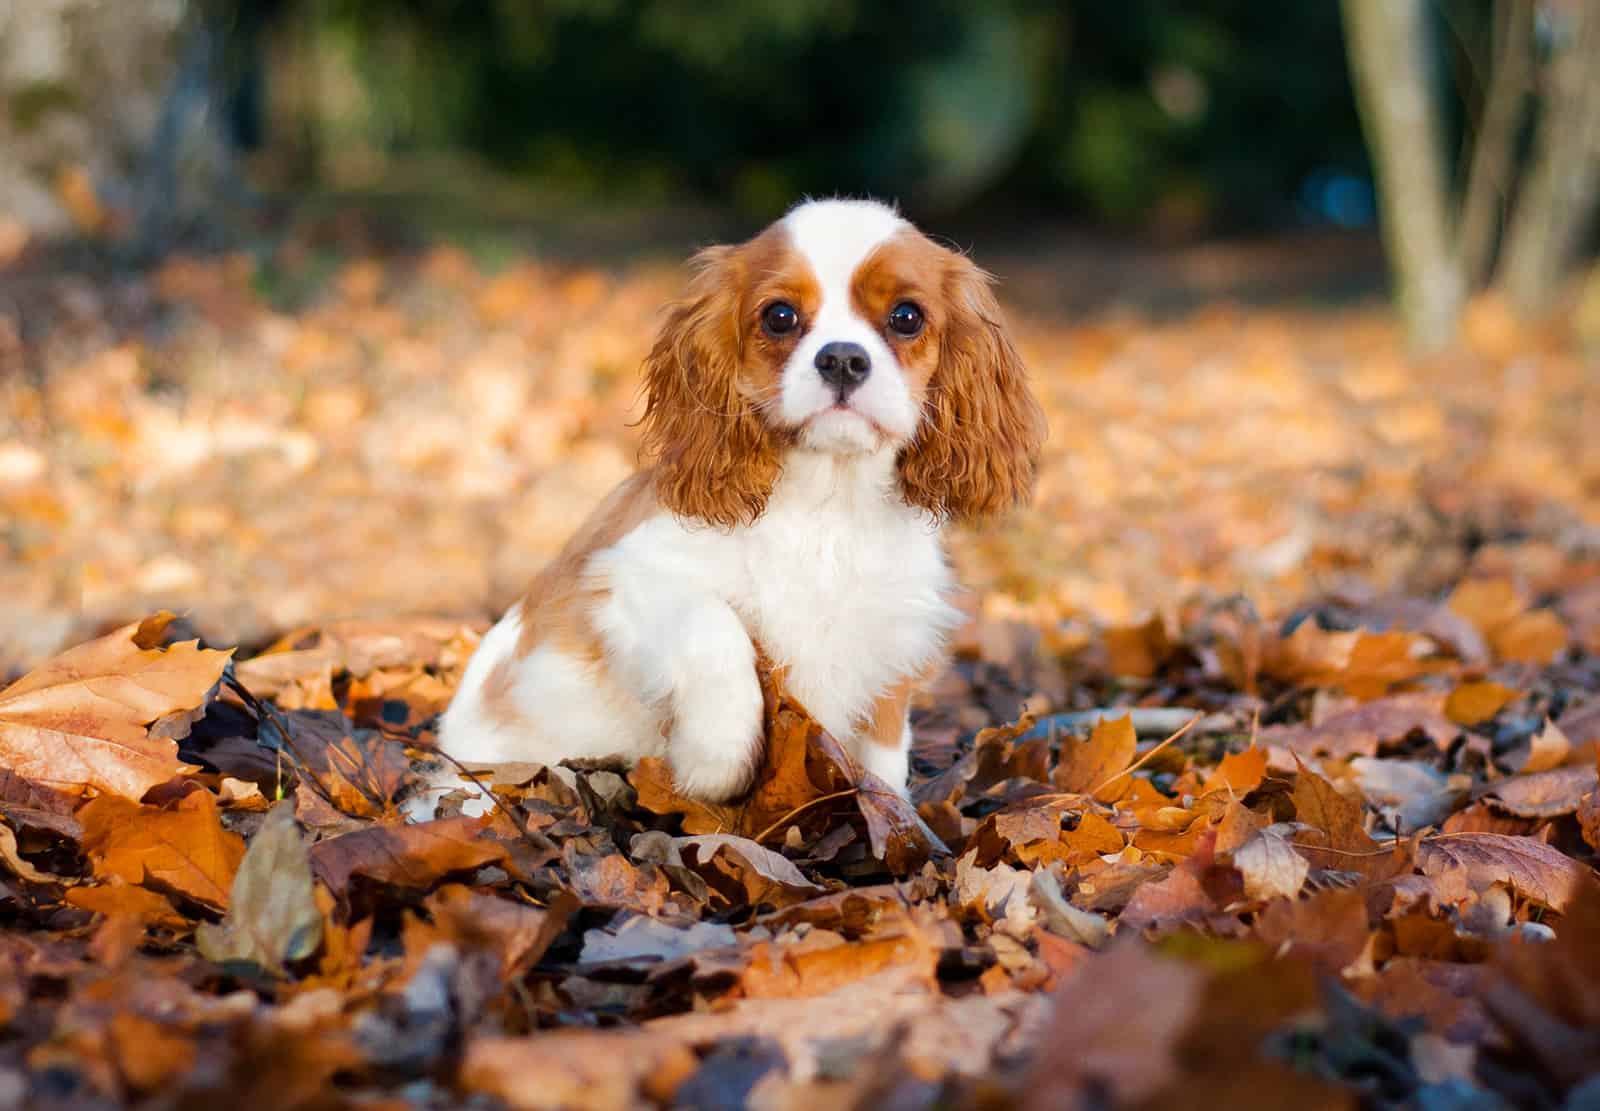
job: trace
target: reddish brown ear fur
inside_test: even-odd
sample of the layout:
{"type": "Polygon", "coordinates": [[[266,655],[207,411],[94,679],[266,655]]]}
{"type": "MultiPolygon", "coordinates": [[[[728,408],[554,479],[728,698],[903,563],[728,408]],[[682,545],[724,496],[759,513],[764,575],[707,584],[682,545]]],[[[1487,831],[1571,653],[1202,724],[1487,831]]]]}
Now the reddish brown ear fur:
{"type": "Polygon", "coordinates": [[[673,513],[725,527],[751,522],[761,515],[781,467],[778,449],[768,428],[741,389],[739,370],[741,338],[737,247],[711,247],[697,255],[687,297],[672,307],[644,367],[647,407],[642,421],[645,454],[657,461],[657,496],[673,513]]]}
{"type": "Polygon", "coordinates": [[[930,381],[920,430],[900,456],[900,477],[905,499],[945,518],[969,520],[997,514],[1028,499],[1045,430],[1044,416],[1028,387],[1025,370],[1001,323],[999,307],[990,290],[990,277],[963,257],[954,256],[944,293],[953,313],[942,338],[940,361],[930,381]]]}

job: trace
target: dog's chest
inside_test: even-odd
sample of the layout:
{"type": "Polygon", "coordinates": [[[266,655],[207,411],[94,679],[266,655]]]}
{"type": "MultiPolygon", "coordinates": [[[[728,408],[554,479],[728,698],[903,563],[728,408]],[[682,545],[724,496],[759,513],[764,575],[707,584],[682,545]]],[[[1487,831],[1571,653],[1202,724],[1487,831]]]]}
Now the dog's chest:
{"type": "Polygon", "coordinates": [[[770,512],[745,536],[740,596],[732,600],[758,643],[776,662],[786,665],[789,688],[825,726],[842,737],[868,713],[873,699],[903,676],[926,665],[940,649],[955,616],[947,598],[952,583],[938,537],[927,521],[902,508],[865,514],[807,508],[770,512]]]}

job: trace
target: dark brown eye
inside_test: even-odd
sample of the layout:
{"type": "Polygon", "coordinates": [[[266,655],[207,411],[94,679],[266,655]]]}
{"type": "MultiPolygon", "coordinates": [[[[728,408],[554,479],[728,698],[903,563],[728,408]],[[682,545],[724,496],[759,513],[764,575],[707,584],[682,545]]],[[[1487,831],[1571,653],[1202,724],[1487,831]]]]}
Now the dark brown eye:
{"type": "Polygon", "coordinates": [[[769,305],[763,310],[762,319],[763,326],[770,335],[783,336],[793,332],[799,325],[798,313],[792,305],[779,301],[769,305]]]}
{"type": "Polygon", "coordinates": [[[909,338],[918,334],[924,326],[924,314],[916,304],[909,302],[901,302],[890,311],[887,321],[888,329],[902,337],[909,338]]]}

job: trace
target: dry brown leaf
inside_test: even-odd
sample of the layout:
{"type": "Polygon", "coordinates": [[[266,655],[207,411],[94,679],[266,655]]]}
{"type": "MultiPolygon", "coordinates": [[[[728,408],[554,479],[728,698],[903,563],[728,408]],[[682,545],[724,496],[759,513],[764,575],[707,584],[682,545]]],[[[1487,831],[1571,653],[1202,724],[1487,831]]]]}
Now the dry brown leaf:
{"type": "Polygon", "coordinates": [[[233,882],[246,848],[242,837],[223,828],[215,797],[205,790],[194,790],[167,807],[145,806],[114,795],[103,795],[85,804],[75,815],[85,828],[82,843],[98,877],[115,877],[126,882],[180,894],[212,908],[227,909],[233,882]]]}
{"type": "Polygon", "coordinates": [[[825,889],[809,880],[786,858],[746,838],[723,834],[708,834],[678,839],[675,843],[686,866],[695,871],[732,906],[768,906],[777,908],[806,900],[823,893],[825,889]]]}
{"type": "Polygon", "coordinates": [[[188,926],[188,920],[178,913],[167,898],[157,892],[125,882],[113,877],[109,882],[87,886],[74,887],[65,892],[64,901],[70,905],[105,916],[129,916],[143,923],[160,926],[170,929],[182,929],[188,926]]]}
{"type": "Polygon", "coordinates": [[[1106,953],[1086,960],[1057,993],[1054,1017],[1025,1088],[1028,1111],[1080,1106],[1080,1091],[1100,1091],[1116,1106],[1129,1106],[1156,1095],[1179,1078],[1178,1044],[1183,1033],[1196,1016],[1204,994],[1205,975],[1199,967],[1157,957],[1148,948],[1131,942],[1115,945],[1106,953]]]}
{"type": "Polygon", "coordinates": [[[664,1036],[638,1032],[542,1031],[530,1037],[478,1037],[468,1044],[460,1071],[463,1089],[490,1096],[517,1111],[562,1111],[569,1108],[583,1108],[587,1111],[622,1111],[645,1104],[669,1102],[676,1088],[698,1067],[698,1060],[686,1042],[664,1036]]]}
{"type": "Polygon", "coordinates": [[[1564,767],[1528,775],[1515,776],[1498,782],[1485,797],[1492,806],[1519,817],[1530,818],[1550,818],[1575,812],[1585,795],[1595,790],[1597,775],[1595,767],[1564,767]]]}
{"type": "Polygon", "coordinates": [[[1523,773],[1534,773],[1547,771],[1568,762],[1574,752],[1573,745],[1557,724],[1547,719],[1543,728],[1529,737],[1527,745],[1507,754],[1502,761],[1512,771],[1523,773]]]}
{"type": "Polygon", "coordinates": [[[152,787],[190,769],[179,761],[174,739],[150,736],[149,724],[203,707],[232,653],[198,648],[198,642],[184,642],[165,648],[151,647],[172,617],[165,614],[123,628],[66,651],[0,692],[0,759],[12,773],[57,790],[76,791],[92,788],[138,801],[152,787]]]}
{"type": "Polygon", "coordinates": [[[228,910],[221,924],[203,923],[196,930],[196,944],[203,956],[217,963],[245,962],[281,976],[288,965],[311,956],[321,943],[322,919],[314,897],[312,872],[306,844],[295,823],[293,803],[279,802],[254,834],[234,878],[228,910]]]}
{"type": "Polygon", "coordinates": [[[1460,729],[1438,711],[1430,701],[1413,695],[1399,695],[1377,700],[1337,713],[1314,725],[1274,725],[1261,731],[1261,741],[1283,746],[1300,755],[1326,755],[1342,758],[1376,755],[1381,745],[1401,740],[1413,731],[1420,730],[1442,749],[1459,735],[1460,729]]]}
{"type": "Polygon", "coordinates": [[[1292,796],[1297,820],[1313,828],[1294,837],[1294,844],[1313,863],[1328,869],[1359,872],[1371,879],[1387,878],[1403,866],[1404,858],[1382,848],[1365,830],[1361,804],[1337,791],[1329,781],[1301,764],[1292,796]]]}
{"type": "Polygon", "coordinates": [[[1258,787],[1265,776],[1268,764],[1267,754],[1264,748],[1253,747],[1239,753],[1231,753],[1225,756],[1205,779],[1201,789],[1203,794],[1226,792],[1234,796],[1243,797],[1258,787]]]}
{"type": "Polygon", "coordinates": [[[1493,681],[1479,681],[1460,684],[1454,689],[1446,700],[1444,712],[1449,719],[1461,725],[1472,726],[1491,720],[1502,709],[1520,696],[1519,692],[1493,681]]]}
{"type": "Polygon", "coordinates": [[[1094,727],[1088,739],[1063,741],[1059,760],[1052,777],[1056,786],[1064,792],[1087,794],[1093,792],[1100,802],[1115,802],[1131,789],[1131,777],[1122,774],[1135,759],[1137,740],[1130,716],[1115,718],[1102,718],[1094,727]]]}
{"type": "Polygon", "coordinates": [[[1462,833],[1425,838],[1417,849],[1417,861],[1423,872],[1433,878],[1443,896],[1454,901],[1469,897],[1495,883],[1507,883],[1525,897],[1560,911],[1565,907],[1579,883],[1592,877],[1591,871],[1553,847],[1533,838],[1490,833],[1462,833]]]}
{"type": "Polygon", "coordinates": [[[865,830],[873,855],[898,875],[914,871],[934,853],[948,851],[900,794],[856,766],[836,740],[783,690],[781,670],[764,665],[760,668],[766,704],[764,758],[751,791],[743,801],[727,804],[706,804],[677,794],[666,761],[646,757],[629,775],[642,807],[656,814],[683,814],[683,830],[689,834],[728,833],[766,843],[782,842],[793,831],[804,839],[815,839],[836,826],[841,817],[856,816],[865,830]]]}
{"type": "Polygon", "coordinates": [[[430,915],[432,933],[466,950],[483,950],[495,955],[502,978],[517,980],[535,965],[561,933],[578,905],[572,898],[559,898],[547,907],[536,907],[488,894],[481,894],[461,885],[448,884],[431,893],[422,903],[430,915]]]}
{"type": "Polygon", "coordinates": [[[1278,834],[1268,830],[1259,833],[1233,853],[1233,864],[1242,876],[1246,896],[1255,900],[1266,900],[1279,897],[1292,899],[1297,896],[1309,872],[1310,863],[1278,834]]]}
{"type": "Polygon", "coordinates": [[[507,845],[486,835],[491,818],[455,817],[420,823],[375,825],[319,842],[311,850],[312,871],[335,895],[343,896],[355,876],[398,887],[426,890],[448,875],[469,871],[507,858],[507,845]]]}
{"type": "Polygon", "coordinates": [[[1553,610],[1539,609],[1522,614],[1494,631],[1489,638],[1495,653],[1504,660],[1542,665],[1550,664],[1568,645],[1569,635],[1565,624],[1553,610]]]}

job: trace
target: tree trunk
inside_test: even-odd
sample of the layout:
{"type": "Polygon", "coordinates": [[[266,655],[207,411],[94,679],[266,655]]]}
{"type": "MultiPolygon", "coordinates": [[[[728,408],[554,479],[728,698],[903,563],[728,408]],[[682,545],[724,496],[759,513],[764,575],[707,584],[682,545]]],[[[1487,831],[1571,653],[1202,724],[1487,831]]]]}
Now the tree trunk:
{"type": "Polygon", "coordinates": [[[1357,98],[1374,163],[1379,193],[1381,224],[1400,309],[1413,347],[1424,352],[1440,348],[1453,341],[1465,296],[1465,282],[1452,244],[1447,179],[1443,163],[1440,129],[1429,79],[1432,68],[1426,0],[1343,0],[1347,44],[1357,98]]]}
{"type": "Polygon", "coordinates": [[[1499,0],[1496,6],[1495,46],[1488,89],[1474,138],[1458,238],[1462,274],[1469,288],[1476,288],[1487,282],[1504,216],[1509,208],[1516,149],[1534,70],[1534,0],[1499,0]]]}
{"type": "Polygon", "coordinates": [[[1539,129],[1535,158],[1508,232],[1500,279],[1516,310],[1531,318],[1547,312],[1592,222],[1600,183],[1600,63],[1600,0],[1583,0],[1565,7],[1570,22],[1566,41],[1550,64],[1550,83],[1539,129]]]}
{"type": "Polygon", "coordinates": [[[182,5],[144,0],[29,0],[25,3],[0,4],[0,221],[16,221],[29,235],[44,238],[105,229],[127,210],[143,141],[159,115],[166,73],[174,54],[182,5]]]}

